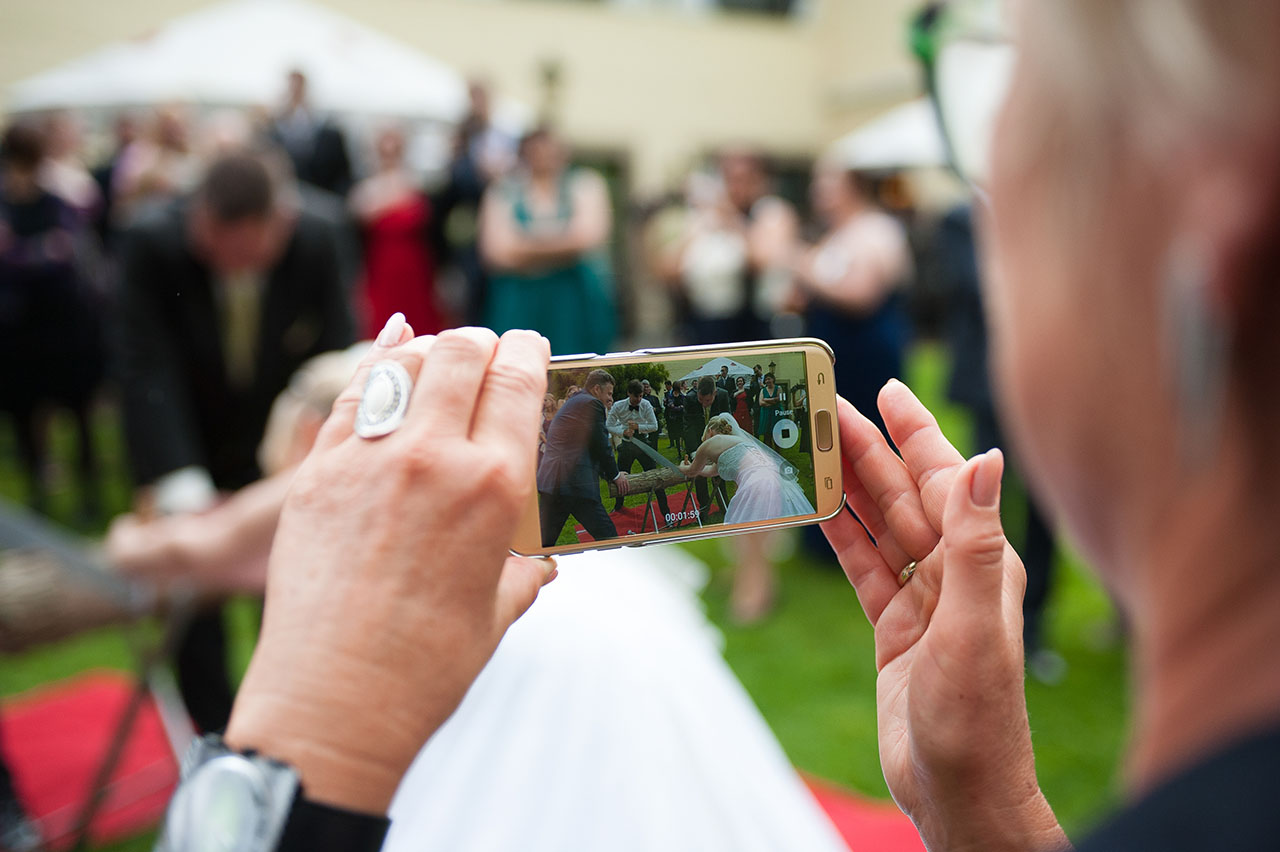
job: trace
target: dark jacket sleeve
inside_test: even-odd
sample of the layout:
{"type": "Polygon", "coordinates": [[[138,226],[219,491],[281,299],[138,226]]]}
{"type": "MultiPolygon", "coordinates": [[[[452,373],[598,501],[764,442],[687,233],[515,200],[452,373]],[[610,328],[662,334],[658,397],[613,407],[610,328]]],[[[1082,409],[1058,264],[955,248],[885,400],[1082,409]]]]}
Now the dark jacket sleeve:
{"type": "Polygon", "coordinates": [[[605,425],[605,413],[603,405],[597,401],[591,405],[592,419],[589,448],[590,455],[597,468],[606,480],[611,481],[617,477],[619,472],[611,447],[605,425]]]}
{"type": "Polygon", "coordinates": [[[161,233],[151,226],[137,226],[124,240],[121,275],[113,337],[117,355],[126,437],[134,480],[142,485],[183,466],[208,464],[202,453],[188,385],[181,371],[181,355],[162,301],[162,288],[176,285],[166,280],[161,233]]]}

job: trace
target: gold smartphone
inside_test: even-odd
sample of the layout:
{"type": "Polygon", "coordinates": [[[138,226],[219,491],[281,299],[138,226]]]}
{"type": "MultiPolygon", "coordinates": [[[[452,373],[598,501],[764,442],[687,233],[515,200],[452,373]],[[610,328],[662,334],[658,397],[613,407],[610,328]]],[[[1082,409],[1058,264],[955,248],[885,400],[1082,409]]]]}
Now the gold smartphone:
{"type": "Polygon", "coordinates": [[[557,554],[728,535],[814,523],[834,517],[844,505],[831,347],[817,339],[790,339],[747,343],[554,358],[550,367],[539,445],[536,493],[520,522],[512,550],[522,555],[557,554]]]}

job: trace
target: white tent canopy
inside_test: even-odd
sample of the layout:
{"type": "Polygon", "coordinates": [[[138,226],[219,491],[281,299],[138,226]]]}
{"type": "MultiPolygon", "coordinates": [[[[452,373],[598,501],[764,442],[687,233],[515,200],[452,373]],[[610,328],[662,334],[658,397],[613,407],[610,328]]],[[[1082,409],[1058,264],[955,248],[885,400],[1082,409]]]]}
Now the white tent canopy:
{"type": "Polygon", "coordinates": [[[322,111],[458,121],[466,110],[466,80],[449,66],[343,16],[302,0],[232,0],[172,20],[144,38],[111,45],[57,68],[16,83],[9,90],[9,109],[20,112],[59,108],[113,108],[177,102],[215,106],[275,106],[283,96],[287,72],[298,69],[308,76],[310,101],[322,111]]]}
{"type": "Polygon", "coordinates": [[[888,111],[834,143],[827,154],[830,159],[851,170],[881,170],[944,167],[947,162],[945,146],[932,105],[927,98],[919,98],[888,111]]]}
{"type": "Polygon", "coordinates": [[[681,381],[689,381],[697,379],[703,376],[709,376],[718,377],[723,366],[728,368],[728,373],[732,378],[740,375],[749,377],[754,372],[751,368],[731,359],[724,357],[717,357],[679,379],[681,381]]]}

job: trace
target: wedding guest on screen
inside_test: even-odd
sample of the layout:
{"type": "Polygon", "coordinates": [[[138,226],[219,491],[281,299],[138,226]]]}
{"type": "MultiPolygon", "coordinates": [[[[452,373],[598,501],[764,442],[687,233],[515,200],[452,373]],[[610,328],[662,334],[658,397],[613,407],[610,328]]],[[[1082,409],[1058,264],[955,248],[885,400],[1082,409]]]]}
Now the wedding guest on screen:
{"type": "Polygon", "coordinates": [[[558,401],[553,394],[549,393],[544,395],[542,413],[543,415],[539,435],[539,453],[545,452],[546,436],[549,431],[551,423],[559,407],[558,401]]]}
{"type": "Polygon", "coordinates": [[[616,332],[617,316],[607,245],[612,226],[612,212],[605,182],[596,172],[569,167],[562,141],[546,127],[533,130],[521,141],[519,167],[486,190],[481,216],[480,249],[491,278],[485,324],[499,333],[512,328],[533,328],[550,339],[554,354],[601,353],[609,350],[616,332]]]}
{"type": "MultiPolygon", "coordinates": [[[[658,462],[634,443],[633,439],[648,443],[649,436],[655,436],[658,430],[656,413],[651,404],[643,395],[643,383],[633,379],[627,385],[627,396],[612,403],[606,416],[606,427],[617,446],[617,466],[620,471],[630,474],[635,463],[639,461],[642,471],[651,470],[658,466],[658,462]]],[[[669,514],[665,489],[657,489],[656,496],[663,518],[669,514]]],[[[615,501],[613,512],[620,512],[624,505],[624,494],[620,491],[615,501]]]]}
{"type": "Polygon", "coordinates": [[[654,450],[658,450],[659,439],[664,421],[664,408],[648,379],[641,380],[643,398],[648,401],[654,412],[660,428],[645,436],[645,440],[654,450]]]}
{"type": "Polygon", "coordinates": [[[758,417],[755,434],[761,437],[769,446],[773,446],[773,427],[779,418],[778,412],[781,404],[780,390],[776,384],[776,379],[773,373],[768,373],[763,378],[762,387],[758,397],[758,417]]]}
{"type": "Polygon", "coordinates": [[[405,141],[403,130],[397,126],[387,126],[376,137],[377,172],[354,186],[348,201],[352,213],[361,226],[364,238],[364,337],[373,338],[394,312],[402,312],[411,326],[420,334],[435,334],[449,325],[438,303],[435,283],[436,269],[427,233],[433,216],[431,204],[404,163],[405,141]]]}
{"type": "Polygon", "coordinates": [[[684,416],[685,394],[683,381],[673,382],[667,381],[664,399],[665,415],[670,445],[675,449],[677,458],[683,458],[685,452],[684,447],[684,416]]]}
{"type": "MultiPolygon", "coordinates": [[[[686,454],[693,452],[701,443],[707,424],[718,414],[731,412],[732,405],[727,392],[717,387],[713,376],[704,376],[697,380],[696,386],[686,395],[684,403],[684,441],[686,454]]],[[[709,513],[711,506],[711,499],[706,477],[695,478],[694,485],[700,511],[709,513]]]]}
{"type": "Polygon", "coordinates": [[[745,376],[737,376],[736,381],[736,386],[733,392],[733,415],[738,424],[744,431],[751,432],[753,428],[753,421],[751,415],[750,394],[747,388],[745,376]]]}
{"type": "Polygon", "coordinates": [[[614,379],[607,371],[597,369],[588,374],[582,390],[567,398],[553,420],[547,436],[547,447],[538,465],[537,483],[542,541],[544,548],[555,545],[568,519],[575,518],[595,541],[617,538],[617,530],[602,502],[600,480],[614,483],[620,496],[629,493],[627,472],[619,470],[611,447],[606,423],[607,409],[613,405],[614,379]]]}

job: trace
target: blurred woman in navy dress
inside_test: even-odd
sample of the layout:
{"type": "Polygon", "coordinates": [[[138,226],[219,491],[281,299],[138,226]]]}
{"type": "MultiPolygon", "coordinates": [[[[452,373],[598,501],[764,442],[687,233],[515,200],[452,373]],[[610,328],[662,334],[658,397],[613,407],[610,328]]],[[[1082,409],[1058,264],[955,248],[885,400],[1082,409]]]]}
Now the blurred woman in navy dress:
{"type": "Polygon", "coordinates": [[[884,431],[875,400],[880,389],[890,379],[901,375],[910,328],[902,289],[914,270],[904,225],[872,203],[861,177],[827,161],[816,168],[811,191],[814,209],[828,230],[816,245],[800,254],[795,270],[796,280],[808,302],[808,333],[830,343],[836,355],[835,380],[840,393],[884,431]]]}

